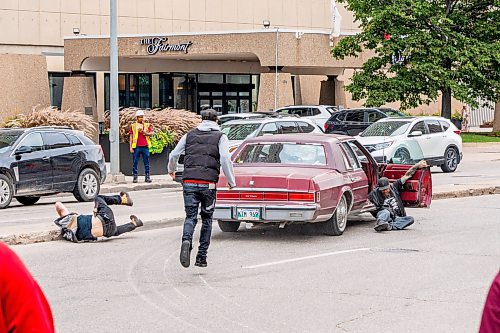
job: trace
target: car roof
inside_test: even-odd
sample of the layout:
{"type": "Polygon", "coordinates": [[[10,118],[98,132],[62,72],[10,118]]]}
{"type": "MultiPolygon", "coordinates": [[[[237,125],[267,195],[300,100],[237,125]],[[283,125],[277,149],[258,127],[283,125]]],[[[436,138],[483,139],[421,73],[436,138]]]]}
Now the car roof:
{"type": "Polygon", "coordinates": [[[274,143],[275,142],[302,142],[323,144],[326,143],[336,143],[348,140],[353,140],[354,138],[349,136],[332,134],[310,133],[297,135],[296,133],[294,134],[279,134],[266,136],[262,136],[253,138],[246,139],[245,142],[249,143],[268,142],[274,143]]]}
{"type": "Polygon", "coordinates": [[[384,118],[378,121],[379,122],[398,121],[405,120],[409,121],[422,120],[439,120],[443,121],[444,120],[449,121],[449,120],[443,117],[435,116],[418,116],[420,117],[412,116],[414,117],[408,116],[410,117],[392,117],[384,118]]]}
{"type": "Polygon", "coordinates": [[[240,119],[229,121],[222,125],[244,124],[258,123],[259,124],[271,122],[284,121],[295,121],[306,122],[310,124],[314,124],[315,123],[306,118],[292,117],[282,117],[278,118],[265,117],[261,118],[254,118],[240,119]]]}

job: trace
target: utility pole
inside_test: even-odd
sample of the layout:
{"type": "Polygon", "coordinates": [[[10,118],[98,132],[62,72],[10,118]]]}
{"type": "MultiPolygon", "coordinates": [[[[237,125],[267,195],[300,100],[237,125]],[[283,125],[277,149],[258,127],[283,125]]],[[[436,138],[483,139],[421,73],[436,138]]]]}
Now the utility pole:
{"type": "Polygon", "coordinates": [[[110,0],[110,136],[110,163],[111,169],[110,171],[112,176],[115,181],[120,172],[119,157],[119,124],[118,73],[118,50],[117,27],[117,0],[110,0]]]}
{"type": "Polygon", "coordinates": [[[279,80],[278,67],[279,47],[279,27],[276,27],[276,37],[275,56],[275,95],[274,106],[274,110],[278,109],[278,100],[279,86],[278,82],[279,80]]]}

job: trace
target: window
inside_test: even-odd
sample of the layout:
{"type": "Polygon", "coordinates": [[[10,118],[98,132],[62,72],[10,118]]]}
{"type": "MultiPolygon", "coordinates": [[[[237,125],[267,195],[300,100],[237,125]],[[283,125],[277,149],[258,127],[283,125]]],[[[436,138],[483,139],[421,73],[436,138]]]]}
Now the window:
{"type": "Polygon", "coordinates": [[[450,127],[450,124],[448,122],[444,121],[439,121],[442,126],[443,130],[443,131],[447,131],[450,127]]]}
{"type": "Polygon", "coordinates": [[[276,124],[277,123],[271,122],[273,123],[268,123],[265,125],[263,127],[261,131],[260,136],[278,134],[278,128],[276,124]]]}
{"type": "Polygon", "coordinates": [[[294,122],[279,122],[280,129],[282,134],[286,134],[299,133],[299,130],[297,124],[294,122]]]}
{"type": "MultiPolygon", "coordinates": [[[[130,107],[151,108],[152,100],[152,78],[151,74],[119,74],[118,80],[119,90],[119,106],[130,107]]],[[[110,107],[110,78],[109,74],[105,74],[105,107],[108,111],[110,107]]]]}
{"type": "Polygon", "coordinates": [[[81,141],[75,136],[73,135],[68,134],[66,135],[70,141],[71,145],[75,146],[80,145],[82,145],[81,141]]]}
{"type": "Polygon", "coordinates": [[[443,131],[440,124],[438,120],[426,120],[425,123],[426,123],[430,133],[431,134],[439,133],[443,131]]]}
{"type": "Polygon", "coordinates": [[[331,121],[337,122],[341,122],[344,121],[346,114],[345,112],[340,112],[338,113],[333,115],[331,119],[331,121]]]}
{"type": "Polygon", "coordinates": [[[24,138],[19,145],[18,148],[24,146],[31,147],[32,151],[39,151],[43,150],[43,142],[42,137],[40,133],[31,133],[24,138]]]}
{"type": "Polygon", "coordinates": [[[368,158],[366,156],[354,143],[350,141],[348,143],[350,147],[353,151],[357,157],[360,162],[368,162],[368,158]]]}
{"type": "Polygon", "coordinates": [[[229,140],[244,140],[253,133],[260,127],[260,123],[246,123],[242,124],[226,124],[221,126],[221,132],[227,135],[229,140]]]}
{"type": "Polygon", "coordinates": [[[311,108],[310,110],[311,116],[314,116],[321,115],[321,111],[317,108],[311,108]]]}
{"type": "Polygon", "coordinates": [[[350,122],[364,122],[364,111],[352,111],[348,113],[347,113],[345,121],[350,122]]]}
{"type": "Polygon", "coordinates": [[[236,163],[257,163],[280,164],[307,165],[326,165],[326,154],[323,145],[284,143],[272,143],[268,144],[249,144],[243,149],[236,159],[236,163]]]}
{"type": "Polygon", "coordinates": [[[348,169],[360,169],[361,165],[358,159],[353,151],[350,147],[348,143],[344,142],[340,144],[343,152],[347,158],[347,161],[350,163],[347,166],[348,169]]]}
{"type": "Polygon", "coordinates": [[[426,127],[423,121],[421,121],[414,125],[410,132],[410,134],[416,131],[419,131],[423,133],[421,134],[426,134],[426,127]]]}
{"type": "Polygon", "coordinates": [[[368,122],[372,123],[376,122],[381,119],[385,118],[385,115],[379,112],[375,111],[369,111],[368,114],[368,122]]]}
{"type": "Polygon", "coordinates": [[[50,95],[51,105],[61,109],[63,93],[64,81],[64,77],[70,77],[70,73],[66,72],[49,72],[49,81],[50,95]]]}
{"type": "Polygon", "coordinates": [[[297,122],[302,133],[310,133],[314,131],[315,129],[315,127],[310,124],[309,124],[305,122],[297,122]]]}
{"type": "Polygon", "coordinates": [[[43,139],[46,149],[52,149],[63,148],[71,146],[71,144],[67,137],[62,133],[50,132],[48,133],[43,133],[43,139]]]}

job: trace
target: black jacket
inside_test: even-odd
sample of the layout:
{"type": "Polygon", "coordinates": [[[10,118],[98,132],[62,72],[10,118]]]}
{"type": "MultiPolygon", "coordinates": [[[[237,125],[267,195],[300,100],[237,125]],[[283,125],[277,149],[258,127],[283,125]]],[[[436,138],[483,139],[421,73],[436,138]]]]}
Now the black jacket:
{"type": "Polygon", "coordinates": [[[202,131],[198,129],[194,129],[187,134],[186,139],[183,178],[185,180],[199,180],[217,183],[219,179],[221,165],[220,161],[219,142],[223,134],[222,132],[216,130],[208,131],[202,131]]]}
{"type": "MultiPolygon", "coordinates": [[[[403,188],[403,182],[399,179],[390,185],[391,196],[395,198],[398,205],[399,211],[401,212],[401,216],[406,216],[406,212],[403,203],[401,199],[400,192],[403,188]]],[[[390,212],[391,210],[391,215],[395,215],[391,208],[384,205],[385,198],[379,189],[380,188],[375,188],[369,195],[369,200],[376,206],[377,212],[387,208],[390,212]]]]}

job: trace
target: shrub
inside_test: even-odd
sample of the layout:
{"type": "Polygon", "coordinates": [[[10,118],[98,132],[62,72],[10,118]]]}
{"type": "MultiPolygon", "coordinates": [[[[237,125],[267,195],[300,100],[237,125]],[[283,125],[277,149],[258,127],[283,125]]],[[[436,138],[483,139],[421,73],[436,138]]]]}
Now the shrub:
{"type": "Polygon", "coordinates": [[[151,154],[160,154],[163,152],[164,148],[170,146],[174,144],[174,135],[167,130],[162,130],[164,131],[160,131],[155,134],[150,138],[151,142],[151,146],[150,150],[149,150],[151,154]]]}

